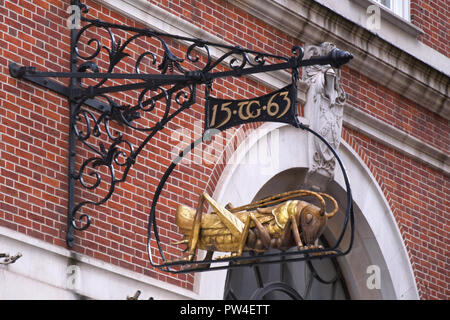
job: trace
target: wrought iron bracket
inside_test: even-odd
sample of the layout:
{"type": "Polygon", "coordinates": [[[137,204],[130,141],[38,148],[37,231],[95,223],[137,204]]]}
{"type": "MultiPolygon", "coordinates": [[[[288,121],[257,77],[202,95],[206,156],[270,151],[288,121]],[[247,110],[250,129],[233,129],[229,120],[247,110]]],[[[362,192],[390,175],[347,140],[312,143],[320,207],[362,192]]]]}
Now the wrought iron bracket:
{"type": "MultiPolygon", "coordinates": [[[[70,72],[43,72],[29,66],[20,66],[13,62],[8,66],[12,77],[27,81],[66,97],[70,105],[69,143],[68,152],[68,211],[66,241],[70,248],[75,244],[74,230],[86,230],[91,224],[90,216],[80,211],[87,205],[102,205],[114,194],[116,185],[126,180],[128,173],[142,150],[171,120],[191,107],[196,101],[196,87],[205,86],[205,98],[209,97],[212,83],[218,78],[237,77],[279,70],[291,70],[293,84],[297,81],[299,68],[310,65],[329,65],[338,68],[353,59],[350,53],[335,48],[329,55],[303,60],[303,49],[298,46],[292,47],[292,56],[287,57],[198,39],[169,34],[150,29],[139,28],[87,18],[88,8],[79,0],[71,0],[70,4],[80,9],[83,26],[79,29],[70,29],[70,72]],[[95,191],[102,182],[100,168],[104,168],[108,173],[109,190],[98,200],[85,200],[75,203],[75,184],[79,183],[84,190],[95,191]],[[135,147],[120,133],[114,133],[109,122],[117,122],[126,128],[146,133],[147,137],[135,147]],[[159,44],[159,55],[146,48],[136,58],[128,47],[137,40],[150,40],[159,44]],[[119,104],[109,94],[127,91],[139,92],[138,104],[132,106],[119,104]],[[157,103],[163,104],[163,115],[150,127],[144,127],[137,123],[140,118],[153,112],[157,103]],[[84,161],[76,168],[77,142],[82,144],[93,156],[84,161]],[[115,73],[117,65],[128,58],[135,69],[133,73],[115,73]],[[186,47],[185,57],[181,58],[174,54],[168,42],[181,44],[186,47]],[[106,72],[101,72],[98,61],[104,58],[106,53],[106,72]],[[146,70],[151,69],[152,73],[140,71],[145,58],[150,60],[146,70]],[[209,48],[216,48],[222,54],[217,58],[213,58],[209,48]],[[68,85],[57,81],[53,78],[68,79],[68,85]],[[97,36],[100,29],[109,41],[103,42],[104,37],[97,36]],[[83,48],[90,48],[92,53],[83,52],[83,48]],[[128,81],[117,85],[113,81],[128,81]],[[117,31],[121,33],[120,37],[114,36],[117,31]],[[149,93],[154,93],[150,98],[146,97],[149,93]],[[109,79],[113,85],[106,84],[109,79]],[[218,68],[226,64],[227,68],[218,68]],[[123,39],[123,34],[129,35],[123,39]]],[[[178,162],[174,162],[167,169],[154,195],[149,222],[149,240],[152,227],[156,228],[154,210],[164,183],[178,162]]],[[[310,130],[296,121],[291,124],[305,130],[310,130]]],[[[202,141],[191,144],[191,150],[202,141]]],[[[163,266],[154,264],[159,268],[168,269],[163,266]]]]}

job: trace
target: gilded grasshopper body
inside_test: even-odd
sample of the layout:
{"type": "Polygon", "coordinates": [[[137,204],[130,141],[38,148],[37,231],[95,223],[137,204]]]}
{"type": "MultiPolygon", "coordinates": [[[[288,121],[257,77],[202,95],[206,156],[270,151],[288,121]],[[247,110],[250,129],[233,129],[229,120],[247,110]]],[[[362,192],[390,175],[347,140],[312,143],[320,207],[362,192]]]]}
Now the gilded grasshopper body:
{"type": "MultiPolygon", "coordinates": [[[[190,253],[189,259],[192,259],[196,248],[209,251],[231,252],[236,256],[240,256],[243,251],[250,251],[263,252],[270,248],[285,250],[293,246],[301,248],[307,248],[313,245],[322,233],[326,226],[327,219],[332,217],[337,211],[337,205],[334,199],[327,195],[325,196],[335,204],[335,209],[330,213],[325,213],[323,195],[314,193],[322,202],[321,208],[306,201],[296,200],[283,201],[274,206],[259,208],[253,208],[256,210],[238,210],[231,208],[227,210],[216,203],[206,194],[202,195],[212,206],[214,210],[207,214],[201,214],[200,211],[186,206],[180,205],[177,210],[176,217],[176,223],[184,237],[184,242],[188,244],[188,249],[190,253]]],[[[310,191],[307,195],[314,194],[310,191]]],[[[201,202],[199,208],[203,207],[201,202]]]]}

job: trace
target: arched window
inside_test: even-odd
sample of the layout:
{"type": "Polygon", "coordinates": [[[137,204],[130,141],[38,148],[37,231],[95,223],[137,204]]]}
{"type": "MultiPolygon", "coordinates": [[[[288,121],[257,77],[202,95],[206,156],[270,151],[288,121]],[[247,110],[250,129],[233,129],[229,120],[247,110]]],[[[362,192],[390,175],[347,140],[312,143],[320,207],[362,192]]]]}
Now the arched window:
{"type": "MultiPolygon", "coordinates": [[[[251,267],[229,269],[226,280],[224,296],[224,300],[241,300],[246,299],[253,300],[285,300],[289,299],[300,300],[345,300],[350,298],[347,288],[336,258],[326,258],[309,261],[303,261],[275,264],[258,265],[251,267]]],[[[322,237],[320,243],[326,247],[328,246],[324,238],[322,237]]],[[[295,247],[290,250],[297,250],[295,247]]],[[[258,256],[252,256],[256,259],[258,256]]]]}

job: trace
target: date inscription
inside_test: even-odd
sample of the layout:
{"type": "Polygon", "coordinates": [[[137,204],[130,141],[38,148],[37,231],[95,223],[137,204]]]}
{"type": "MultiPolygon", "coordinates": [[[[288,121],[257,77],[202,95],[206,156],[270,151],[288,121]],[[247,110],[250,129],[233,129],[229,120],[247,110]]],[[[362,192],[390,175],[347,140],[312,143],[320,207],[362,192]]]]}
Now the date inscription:
{"type": "Polygon", "coordinates": [[[234,126],[250,122],[264,122],[268,121],[277,122],[293,123],[297,114],[296,109],[296,87],[292,84],[279,90],[263,96],[247,100],[226,100],[213,98],[209,98],[206,105],[205,130],[214,128],[221,131],[234,126]]]}

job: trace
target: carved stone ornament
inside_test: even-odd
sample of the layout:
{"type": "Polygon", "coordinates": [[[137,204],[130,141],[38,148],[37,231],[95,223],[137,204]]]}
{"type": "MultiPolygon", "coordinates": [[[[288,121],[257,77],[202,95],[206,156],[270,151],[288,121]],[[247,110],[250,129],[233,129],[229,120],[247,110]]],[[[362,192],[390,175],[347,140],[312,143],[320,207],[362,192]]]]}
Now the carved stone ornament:
{"type": "MultiPolygon", "coordinates": [[[[334,68],[329,65],[314,65],[303,68],[303,79],[309,86],[306,97],[305,110],[305,116],[308,120],[311,128],[323,136],[331,145],[336,151],[340,143],[342,127],[343,110],[345,99],[345,93],[340,84],[340,70],[334,68]]],[[[335,160],[333,155],[326,145],[313,137],[309,137],[309,180],[308,184],[317,184],[317,188],[323,188],[323,182],[329,182],[334,178],[335,160]],[[317,179],[317,183],[311,181],[317,179]]],[[[305,52],[305,59],[328,54],[336,47],[333,44],[325,42],[317,46],[307,46],[305,52]]]]}

